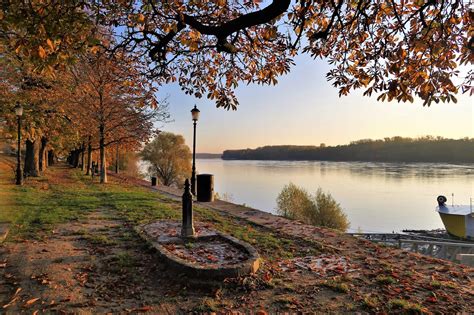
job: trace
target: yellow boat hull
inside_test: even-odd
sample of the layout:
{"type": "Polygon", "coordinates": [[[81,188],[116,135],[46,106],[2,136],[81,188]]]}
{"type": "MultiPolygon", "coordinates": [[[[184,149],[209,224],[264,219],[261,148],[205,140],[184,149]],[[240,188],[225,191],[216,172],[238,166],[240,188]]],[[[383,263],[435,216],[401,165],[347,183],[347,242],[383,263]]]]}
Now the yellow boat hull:
{"type": "Polygon", "coordinates": [[[466,216],[460,215],[451,214],[439,212],[439,214],[446,229],[448,233],[454,236],[465,239],[470,238],[466,233],[466,216]]]}

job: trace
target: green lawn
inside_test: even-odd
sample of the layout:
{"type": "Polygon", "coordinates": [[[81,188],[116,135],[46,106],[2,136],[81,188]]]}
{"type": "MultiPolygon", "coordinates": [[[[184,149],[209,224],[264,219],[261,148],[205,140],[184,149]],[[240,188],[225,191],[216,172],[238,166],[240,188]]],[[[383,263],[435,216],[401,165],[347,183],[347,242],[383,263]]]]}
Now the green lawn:
{"type": "MultiPolygon", "coordinates": [[[[74,170],[60,168],[48,170],[46,176],[38,179],[29,179],[27,184],[21,187],[9,185],[7,191],[13,201],[8,211],[4,212],[0,220],[12,222],[10,240],[26,239],[39,239],[51,232],[57,224],[83,219],[89,212],[99,209],[105,209],[115,218],[129,222],[133,225],[138,225],[162,219],[181,219],[181,204],[178,202],[149,189],[111,180],[108,184],[102,185],[88,177],[81,174],[80,170],[74,170]]],[[[294,241],[275,232],[264,228],[255,226],[248,222],[222,215],[214,211],[195,206],[195,220],[212,224],[214,228],[255,245],[261,254],[271,259],[278,257],[291,257],[303,247],[305,252],[316,253],[318,246],[301,240],[299,246],[295,246],[294,241]]]]}

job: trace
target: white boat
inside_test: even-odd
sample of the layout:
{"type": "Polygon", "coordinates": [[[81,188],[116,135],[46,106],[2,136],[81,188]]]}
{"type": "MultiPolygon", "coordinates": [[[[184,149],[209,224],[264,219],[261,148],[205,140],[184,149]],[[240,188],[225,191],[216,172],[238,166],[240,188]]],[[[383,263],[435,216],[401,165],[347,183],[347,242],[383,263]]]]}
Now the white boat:
{"type": "Polygon", "coordinates": [[[471,205],[454,205],[450,206],[446,205],[447,198],[443,196],[438,196],[437,200],[439,205],[436,207],[436,211],[438,212],[445,227],[447,232],[451,235],[463,239],[474,240],[474,215],[472,207],[472,199],[471,201],[471,205]]]}

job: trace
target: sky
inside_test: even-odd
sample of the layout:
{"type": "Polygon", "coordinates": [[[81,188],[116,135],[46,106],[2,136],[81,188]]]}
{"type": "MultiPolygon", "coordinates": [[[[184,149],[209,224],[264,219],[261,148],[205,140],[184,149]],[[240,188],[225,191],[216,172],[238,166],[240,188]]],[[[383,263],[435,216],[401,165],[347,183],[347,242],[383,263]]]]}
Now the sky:
{"type": "Polygon", "coordinates": [[[327,145],[347,144],[352,141],[369,138],[376,139],[395,136],[412,137],[431,135],[452,138],[474,137],[474,98],[464,95],[458,95],[458,103],[441,103],[423,107],[421,99],[413,103],[381,102],[376,100],[377,96],[368,97],[362,96],[363,90],[353,92],[348,96],[339,97],[337,88],[332,87],[326,80],[325,75],[329,68],[325,61],[316,61],[304,55],[295,59],[296,64],[288,75],[279,78],[279,84],[275,86],[241,85],[236,92],[240,103],[236,112],[214,107],[215,103],[204,98],[198,99],[184,94],[176,84],[164,86],[160,90],[160,98],[168,97],[170,114],[173,121],[162,125],[161,130],[184,135],[187,145],[192,146],[192,123],[190,111],[195,103],[201,112],[197,127],[197,153],[220,153],[227,149],[255,148],[266,145],[319,145],[323,142],[327,145]]]}

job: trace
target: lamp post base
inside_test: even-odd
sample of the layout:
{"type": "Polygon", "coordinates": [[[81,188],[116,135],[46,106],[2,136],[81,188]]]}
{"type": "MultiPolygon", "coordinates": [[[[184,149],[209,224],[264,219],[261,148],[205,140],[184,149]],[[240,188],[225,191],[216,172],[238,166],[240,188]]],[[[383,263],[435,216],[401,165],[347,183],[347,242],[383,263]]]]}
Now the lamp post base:
{"type": "Polygon", "coordinates": [[[187,227],[182,227],[181,232],[181,236],[184,238],[191,238],[196,237],[196,235],[195,230],[193,226],[185,226],[187,227]]]}
{"type": "Polygon", "coordinates": [[[19,167],[16,172],[16,185],[22,185],[23,183],[23,178],[22,171],[19,167]]]}

